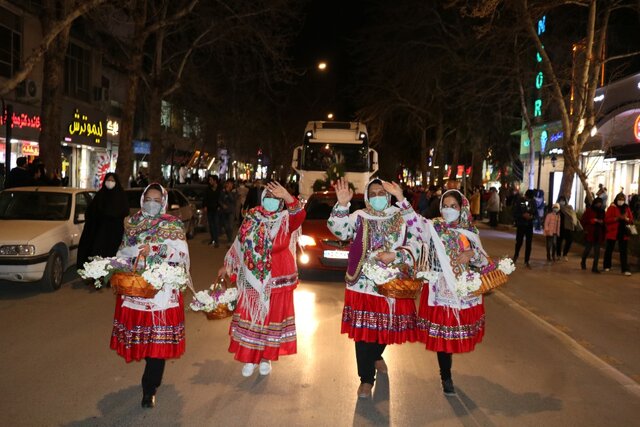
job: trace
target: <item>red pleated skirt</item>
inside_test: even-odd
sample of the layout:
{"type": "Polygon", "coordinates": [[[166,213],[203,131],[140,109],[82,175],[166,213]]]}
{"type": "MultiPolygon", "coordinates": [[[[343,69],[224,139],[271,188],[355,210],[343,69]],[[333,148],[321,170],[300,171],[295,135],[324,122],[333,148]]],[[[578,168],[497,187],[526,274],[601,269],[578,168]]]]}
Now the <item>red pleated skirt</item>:
{"type": "Polygon", "coordinates": [[[386,298],[357,292],[345,288],[345,300],[342,319],[341,333],[346,334],[355,341],[362,341],[383,344],[400,344],[406,342],[413,342],[417,341],[416,320],[416,307],[414,299],[396,299],[393,316],[390,316],[390,309],[386,298]]]}
{"type": "Polygon", "coordinates": [[[453,310],[445,306],[428,306],[429,284],[423,286],[418,314],[417,327],[419,341],[425,344],[427,350],[451,353],[461,353],[473,351],[476,344],[481,342],[484,335],[485,318],[484,303],[465,309],[459,310],[459,323],[456,318],[453,310]]]}
{"type": "Polygon", "coordinates": [[[234,353],[234,359],[244,363],[258,363],[263,359],[275,361],[281,356],[296,354],[297,348],[293,291],[297,285],[293,285],[273,290],[270,296],[270,306],[264,324],[252,324],[248,311],[245,308],[241,297],[231,321],[229,332],[230,340],[229,352],[234,353]]]}
{"type": "Polygon", "coordinates": [[[179,307],[158,311],[141,311],[122,306],[123,298],[119,295],[117,296],[112,333],[110,344],[110,348],[114,350],[128,362],[141,360],[147,357],[163,359],[179,358],[185,351],[185,320],[182,294],[179,294],[179,307]]]}

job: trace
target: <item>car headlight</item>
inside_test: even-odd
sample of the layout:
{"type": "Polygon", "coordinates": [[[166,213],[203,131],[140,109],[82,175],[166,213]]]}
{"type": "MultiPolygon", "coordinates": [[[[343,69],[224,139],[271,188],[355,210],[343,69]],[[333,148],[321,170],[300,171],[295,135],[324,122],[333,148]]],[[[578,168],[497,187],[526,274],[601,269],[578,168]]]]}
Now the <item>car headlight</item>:
{"type": "Polygon", "coordinates": [[[20,255],[24,256],[29,255],[35,255],[35,246],[31,245],[5,245],[0,247],[0,255],[12,255],[16,256],[20,255]]]}
{"type": "Polygon", "coordinates": [[[298,239],[298,244],[302,247],[312,246],[316,246],[316,242],[314,238],[310,236],[306,235],[300,235],[298,239]]]}

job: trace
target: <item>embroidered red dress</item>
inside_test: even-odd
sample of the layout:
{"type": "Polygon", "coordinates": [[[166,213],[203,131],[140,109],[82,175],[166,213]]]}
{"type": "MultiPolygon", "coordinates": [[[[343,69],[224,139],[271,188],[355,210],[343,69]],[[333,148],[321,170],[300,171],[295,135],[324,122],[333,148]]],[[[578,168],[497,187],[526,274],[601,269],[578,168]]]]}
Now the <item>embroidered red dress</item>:
{"type": "MultiPolygon", "coordinates": [[[[183,298],[180,292],[174,289],[163,289],[152,298],[140,298],[117,295],[110,348],[114,350],[128,362],[141,360],[147,357],[162,359],[179,358],[185,351],[185,322],[183,298]]],[[[117,254],[118,258],[127,258],[132,262],[138,254],[140,244],[149,244],[151,249],[147,264],[166,262],[183,265],[189,271],[189,256],[185,233],[181,222],[178,218],[165,214],[155,217],[148,217],[139,212],[125,220],[125,233],[123,242],[117,254]]]]}
{"type": "Polygon", "coordinates": [[[307,214],[296,200],[286,206],[286,210],[270,213],[260,206],[253,209],[247,213],[234,244],[225,257],[227,272],[236,276],[239,293],[238,303],[229,328],[230,339],[229,352],[234,353],[234,359],[244,363],[258,363],[263,359],[275,361],[282,355],[296,354],[297,348],[293,292],[298,283],[298,276],[295,255],[296,233],[307,214]],[[268,297],[268,306],[263,307],[262,315],[258,300],[268,297]]]}

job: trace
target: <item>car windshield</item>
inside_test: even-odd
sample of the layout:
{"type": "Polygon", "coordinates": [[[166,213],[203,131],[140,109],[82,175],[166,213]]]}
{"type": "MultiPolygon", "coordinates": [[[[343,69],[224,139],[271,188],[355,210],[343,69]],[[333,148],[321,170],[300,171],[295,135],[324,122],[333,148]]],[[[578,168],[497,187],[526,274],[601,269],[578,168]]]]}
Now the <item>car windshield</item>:
{"type": "Polygon", "coordinates": [[[140,199],[142,194],[142,190],[127,190],[126,192],[128,200],[129,208],[132,209],[140,209],[140,199]]]}
{"type": "Polygon", "coordinates": [[[65,193],[30,191],[5,191],[0,194],[0,219],[11,220],[36,220],[55,221],[66,220],[69,218],[71,209],[71,195],[65,193]]]}
{"type": "MultiPolygon", "coordinates": [[[[333,208],[337,202],[337,198],[325,197],[317,198],[311,197],[308,201],[306,207],[307,214],[306,215],[306,219],[311,220],[326,220],[328,219],[333,208]]],[[[363,200],[353,199],[352,198],[350,208],[350,213],[352,213],[356,210],[365,208],[365,204],[363,200]]]]}
{"type": "Polygon", "coordinates": [[[315,171],[325,171],[330,167],[336,164],[342,165],[347,172],[364,172],[369,171],[369,162],[368,147],[364,144],[337,144],[318,142],[306,144],[303,149],[302,168],[306,170],[315,171]]]}

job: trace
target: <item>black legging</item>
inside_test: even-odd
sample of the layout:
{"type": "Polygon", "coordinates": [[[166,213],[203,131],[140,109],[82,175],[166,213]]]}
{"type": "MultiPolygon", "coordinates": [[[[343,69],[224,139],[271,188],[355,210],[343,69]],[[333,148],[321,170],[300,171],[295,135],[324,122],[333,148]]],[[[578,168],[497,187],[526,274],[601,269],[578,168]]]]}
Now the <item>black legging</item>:
{"type": "Polygon", "coordinates": [[[560,234],[560,236],[558,237],[556,249],[556,254],[558,257],[563,256],[567,256],[572,244],[573,240],[573,231],[562,228],[560,234]],[[564,250],[562,243],[564,240],[564,250]]]}
{"type": "Polygon", "coordinates": [[[355,344],[356,357],[358,370],[358,374],[360,377],[362,383],[368,383],[373,385],[375,380],[375,362],[382,359],[382,354],[386,346],[385,344],[371,343],[361,341],[357,341],[355,344]]]}
{"type": "Polygon", "coordinates": [[[529,263],[531,253],[532,243],[533,229],[533,225],[532,224],[528,225],[518,225],[516,233],[516,240],[515,253],[513,259],[514,263],[519,256],[519,253],[524,240],[526,239],[525,246],[525,255],[524,259],[525,263],[529,263]]]}
{"type": "Polygon", "coordinates": [[[605,248],[603,268],[610,269],[612,265],[612,257],[614,248],[617,240],[620,255],[620,259],[621,269],[623,273],[629,271],[627,256],[628,246],[628,241],[623,239],[613,240],[607,239],[605,248]]]}
{"type": "Polygon", "coordinates": [[[452,353],[441,352],[437,352],[437,357],[440,370],[440,376],[442,381],[445,381],[451,379],[452,375],[451,376],[452,360],[452,353]]]}
{"type": "Polygon", "coordinates": [[[142,378],[143,395],[155,395],[157,389],[161,384],[166,361],[164,359],[150,358],[145,358],[146,363],[144,372],[142,378]]]}

